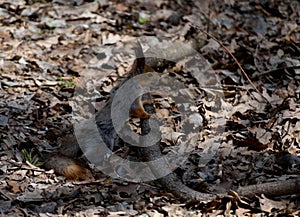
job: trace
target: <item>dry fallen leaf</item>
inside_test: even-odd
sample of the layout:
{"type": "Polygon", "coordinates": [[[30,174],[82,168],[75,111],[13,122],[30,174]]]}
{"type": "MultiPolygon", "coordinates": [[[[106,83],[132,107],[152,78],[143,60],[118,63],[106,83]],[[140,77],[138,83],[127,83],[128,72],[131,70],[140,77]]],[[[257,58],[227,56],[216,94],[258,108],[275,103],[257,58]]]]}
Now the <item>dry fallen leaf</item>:
{"type": "Polygon", "coordinates": [[[266,198],[264,195],[260,195],[262,196],[259,199],[260,207],[262,211],[269,213],[271,213],[277,210],[284,210],[289,202],[285,200],[277,201],[266,198]]]}

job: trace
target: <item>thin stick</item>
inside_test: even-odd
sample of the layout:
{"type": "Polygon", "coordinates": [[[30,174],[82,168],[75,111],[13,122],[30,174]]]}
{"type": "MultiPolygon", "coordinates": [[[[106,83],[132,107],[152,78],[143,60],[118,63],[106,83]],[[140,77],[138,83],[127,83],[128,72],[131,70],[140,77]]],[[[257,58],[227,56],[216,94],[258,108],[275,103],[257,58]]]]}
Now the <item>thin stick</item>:
{"type": "Polygon", "coordinates": [[[260,92],[256,87],[249,77],[248,76],[238,61],[228,48],[220,41],[211,34],[207,32],[206,32],[199,27],[192,24],[189,24],[193,27],[199,30],[203,33],[205,34],[211,38],[219,44],[222,48],[223,49],[230,55],[238,66],[241,71],[255,91],[260,94],[263,99],[268,103],[270,102],[260,93],[260,92]]]}

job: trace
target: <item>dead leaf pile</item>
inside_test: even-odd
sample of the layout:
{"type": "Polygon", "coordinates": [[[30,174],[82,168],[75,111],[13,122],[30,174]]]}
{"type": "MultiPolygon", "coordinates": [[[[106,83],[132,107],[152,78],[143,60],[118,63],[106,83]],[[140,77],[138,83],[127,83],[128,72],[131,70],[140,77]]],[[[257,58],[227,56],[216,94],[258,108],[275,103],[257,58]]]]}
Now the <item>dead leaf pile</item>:
{"type": "MultiPolygon", "coordinates": [[[[300,160],[300,2],[293,0],[256,1],[216,0],[182,1],[160,0],[153,1],[63,0],[0,0],[0,184],[0,210],[4,215],[19,216],[74,215],[93,216],[176,216],[229,215],[242,216],[255,214],[292,216],[299,215],[300,205],[299,194],[295,191],[284,196],[270,197],[264,194],[258,194],[253,198],[241,197],[235,191],[248,186],[262,186],[259,184],[299,180],[300,160]],[[179,151],[178,144],[187,139],[193,148],[187,161],[175,171],[185,184],[199,191],[228,195],[211,201],[193,201],[183,204],[163,189],[151,183],[131,183],[120,180],[111,180],[90,165],[96,180],[83,182],[70,182],[41,167],[48,154],[58,149],[66,135],[72,134],[72,120],[74,108],[87,118],[101,108],[113,89],[127,76],[135,57],[133,48],[138,37],[148,56],[159,54],[169,61],[152,58],[146,59],[156,70],[186,85],[178,91],[182,95],[193,99],[194,104],[177,104],[172,97],[154,96],[158,117],[166,123],[161,129],[163,133],[161,145],[163,153],[179,151]],[[250,85],[235,63],[219,44],[191,26],[195,25],[219,39],[233,53],[257,88],[259,93],[250,85]],[[194,112],[191,116],[183,117],[180,112],[184,106],[194,112]],[[186,134],[181,131],[190,126],[194,134],[186,134]],[[178,48],[177,42],[192,46],[192,51],[183,46],[178,48]]],[[[128,156],[136,159],[135,152],[130,150],[128,156]]],[[[133,129],[139,127],[133,122],[133,129]]],[[[127,150],[121,148],[121,155],[127,150]]]]}

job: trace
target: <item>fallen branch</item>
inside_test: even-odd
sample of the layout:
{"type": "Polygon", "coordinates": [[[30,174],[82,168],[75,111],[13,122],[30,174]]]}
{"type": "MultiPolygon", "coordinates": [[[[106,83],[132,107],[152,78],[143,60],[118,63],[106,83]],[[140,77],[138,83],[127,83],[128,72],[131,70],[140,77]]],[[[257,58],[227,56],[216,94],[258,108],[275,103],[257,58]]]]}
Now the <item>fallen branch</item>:
{"type": "Polygon", "coordinates": [[[256,196],[263,194],[270,197],[277,196],[288,195],[295,194],[299,194],[300,192],[300,180],[299,178],[297,179],[284,180],[275,182],[269,182],[260,184],[252,185],[241,187],[238,188],[237,191],[240,196],[243,196],[249,198],[253,198],[256,196]]]}

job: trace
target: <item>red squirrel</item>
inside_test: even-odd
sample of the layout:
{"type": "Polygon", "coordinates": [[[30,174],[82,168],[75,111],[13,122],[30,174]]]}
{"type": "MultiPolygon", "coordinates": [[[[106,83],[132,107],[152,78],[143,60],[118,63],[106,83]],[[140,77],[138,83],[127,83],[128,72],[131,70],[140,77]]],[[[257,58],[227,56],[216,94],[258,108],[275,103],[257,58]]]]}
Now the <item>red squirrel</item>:
{"type": "MultiPolygon", "coordinates": [[[[92,179],[92,175],[90,171],[82,164],[76,160],[77,154],[81,149],[75,140],[74,143],[69,144],[63,144],[60,150],[56,153],[52,155],[45,161],[44,165],[46,169],[53,169],[57,174],[61,175],[70,180],[79,180],[92,179]]],[[[132,105],[129,112],[132,117],[143,118],[149,118],[150,114],[144,110],[144,105],[152,104],[152,102],[150,94],[145,94],[137,98],[132,105]]],[[[134,62],[130,72],[131,75],[134,76],[141,74],[145,72],[154,72],[154,70],[150,67],[145,64],[145,59],[141,45],[139,43],[135,51],[137,57],[134,62]]]]}

